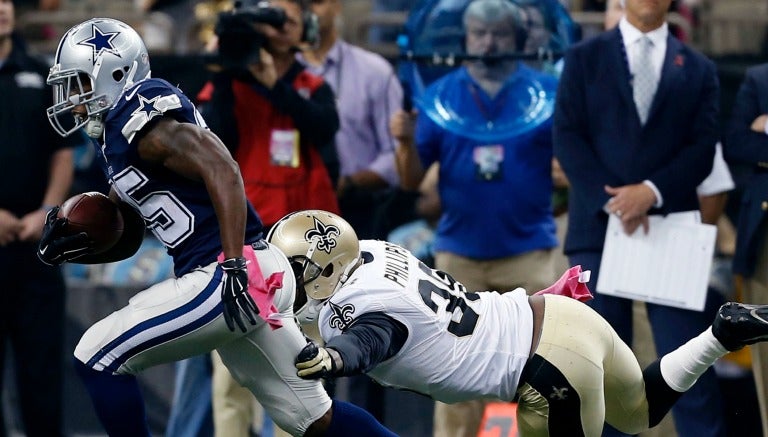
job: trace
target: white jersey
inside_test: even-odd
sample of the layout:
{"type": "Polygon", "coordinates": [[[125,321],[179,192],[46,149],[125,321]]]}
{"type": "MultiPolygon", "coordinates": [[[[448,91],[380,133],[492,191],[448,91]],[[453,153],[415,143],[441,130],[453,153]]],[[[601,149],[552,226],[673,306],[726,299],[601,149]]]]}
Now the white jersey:
{"type": "Polygon", "coordinates": [[[501,295],[495,292],[466,293],[463,286],[444,273],[429,268],[401,247],[387,242],[367,240],[360,243],[361,251],[370,253],[374,258],[357,269],[347,283],[322,307],[318,321],[321,334],[326,342],[339,335],[360,316],[367,313],[383,313],[397,320],[408,329],[408,338],[397,354],[376,366],[367,374],[383,385],[415,391],[447,403],[479,398],[495,398],[508,401],[513,399],[523,368],[529,356],[532,339],[533,315],[524,292],[518,291],[501,295]]]}

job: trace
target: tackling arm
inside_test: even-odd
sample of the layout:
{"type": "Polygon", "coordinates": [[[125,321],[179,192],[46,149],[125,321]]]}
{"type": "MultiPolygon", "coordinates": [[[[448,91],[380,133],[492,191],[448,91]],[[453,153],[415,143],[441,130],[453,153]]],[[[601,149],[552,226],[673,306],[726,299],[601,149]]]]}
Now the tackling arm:
{"type": "Polygon", "coordinates": [[[340,335],[332,338],[322,348],[310,343],[301,351],[296,360],[296,366],[299,370],[298,375],[303,378],[310,379],[331,376],[348,376],[368,372],[380,363],[390,358],[399,352],[408,337],[408,329],[401,323],[384,313],[369,313],[361,316],[355,320],[354,324],[340,335]]]}

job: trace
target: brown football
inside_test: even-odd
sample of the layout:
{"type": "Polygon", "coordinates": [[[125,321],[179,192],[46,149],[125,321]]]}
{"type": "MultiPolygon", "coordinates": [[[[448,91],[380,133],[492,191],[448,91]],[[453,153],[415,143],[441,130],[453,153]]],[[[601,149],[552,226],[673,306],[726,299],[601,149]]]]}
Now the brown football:
{"type": "Polygon", "coordinates": [[[68,199],[62,204],[58,213],[58,217],[66,218],[68,222],[64,229],[64,235],[74,235],[84,231],[94,243],[94,254],[105,252],[117,243],[121,236],[124,228],[123,218],[117,205],[101,192],[88,192],[75,195],[68,199]]]}

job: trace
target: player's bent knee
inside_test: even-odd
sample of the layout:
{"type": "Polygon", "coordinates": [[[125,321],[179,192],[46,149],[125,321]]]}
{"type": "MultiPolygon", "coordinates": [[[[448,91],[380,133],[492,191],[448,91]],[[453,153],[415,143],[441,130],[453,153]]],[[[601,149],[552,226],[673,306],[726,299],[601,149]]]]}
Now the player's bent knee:
{"type": "Polygon", "coordinates": [[[74,356],[83,363],[88,363],[94,356],[106,343],[115,328],[118,319],[116,313],[112,313],[111,315],[101,320],[90,327],[82,336],[74,350],[74,356]]]}

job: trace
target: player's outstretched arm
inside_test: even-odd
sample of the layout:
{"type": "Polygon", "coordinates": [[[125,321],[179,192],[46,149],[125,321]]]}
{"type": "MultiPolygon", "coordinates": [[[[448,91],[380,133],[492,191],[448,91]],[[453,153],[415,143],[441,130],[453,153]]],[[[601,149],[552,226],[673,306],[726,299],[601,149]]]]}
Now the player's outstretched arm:
{"type": "Polygon", "coordinates": [[[309,379],[354,375],[367,372],[380,363],[390,358],[399,352],[408,337],[408,330],[404,325],[388,315],[381,313],[366,313],[356,319],[355,323],[342,333],[328,340],[324,347],[320,347],[311,342],[301,350],[295,361],[298,376],[309,379]]]}
{"type": "Polygon", "coordinates": [[[295,361],[298,376],[307,379],[313,379],[333,377],[337,376],[343,368],[343,360],[339,354],[335,349],[322,347],[310,340],[305,347],[299,353],[295,361]]]}

